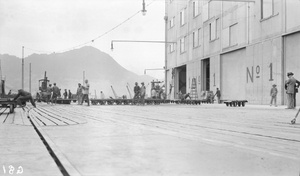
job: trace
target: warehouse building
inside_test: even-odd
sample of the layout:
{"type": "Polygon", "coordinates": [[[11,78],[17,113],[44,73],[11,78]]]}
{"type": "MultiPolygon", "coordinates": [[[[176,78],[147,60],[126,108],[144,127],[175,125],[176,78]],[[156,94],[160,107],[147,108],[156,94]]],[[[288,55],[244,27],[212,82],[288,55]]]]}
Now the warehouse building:
{"type": "MultiPolygon", "coordinates": [[[[277,99],[277,104],[286,104],[286,95],[284,87],[284,83],[287,78],[286,73],[293,72],[295,78],[300,80],[300,17],[300,1],[296,0],[192,0],[186,1],[182,0],[166,0],[166,39],[169,43],[167,45],[166,74],[169,97],[174,99],[178,98],[179,92],[197,94],[193,97],[200,99],[205,97],[206,90],[215,92],[217,87],[221,89],[221,100],[247,100],[252,104],[270,104],[270,90],[273,84],[277,85],[278,92],[277,99]]],[[[300,100],[296,102],[300,106],[300,100]]]]}

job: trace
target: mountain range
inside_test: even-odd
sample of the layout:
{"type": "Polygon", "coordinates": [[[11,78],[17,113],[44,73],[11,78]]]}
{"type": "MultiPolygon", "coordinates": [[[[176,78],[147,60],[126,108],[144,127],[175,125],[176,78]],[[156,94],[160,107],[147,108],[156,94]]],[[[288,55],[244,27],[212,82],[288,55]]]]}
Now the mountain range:
{"type": "MultiPolygon", "coordinates": [[[[42,54],[33,54],[25,58],[24,59],[24,89],[29,91],[29,71],[29,63],[31,63],[31,91],[34,95],[38,90],[39,84],[39,80],[44,78],[45,71],[51,84],[56,83],[58,87],[62,89],[70,89],[72,93],[76,93],[76,91],[78,84],[83,82],[83,76],[90,81],[90,93],[94,96],[96,90],[96,95],[99,97],[101,90],[105,95],[107,99],[110,96],[114,97],[111,87],[112,86],[118,96],[127,95],[128,98],[130,96],[126,87],[129,83],[129,87],[132,95],[135,81],[139,83],[144,82],[146,86],[155,78],[145,75],[138,75],[124,68],[113,59],[110,55],[90,46],[86,46],[81,48],[62,53],[42,54]]],[[[6,93],[11,89],[13,93],[22,87],[21,78],[22,80],[22,60],[18,57],[6,54],[0,54],[2,74],[5,78],[6,93]]]]}

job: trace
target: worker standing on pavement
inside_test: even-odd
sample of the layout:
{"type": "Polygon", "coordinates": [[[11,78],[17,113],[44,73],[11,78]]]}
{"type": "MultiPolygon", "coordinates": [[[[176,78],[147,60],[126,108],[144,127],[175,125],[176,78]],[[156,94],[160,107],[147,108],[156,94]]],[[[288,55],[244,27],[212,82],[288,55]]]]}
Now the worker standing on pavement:
{"type": "Polygon", "coordinates": [[[102,99],[105,99],[105,96],[103,92],[101,90],[100,95],[101,100],[102,99]]]}
{"type": "Polygon", "coordinates": [[[22,108],[22,103],[27,101],[29,100],[34,107],[36,107],[35,103],[32,97],[31,93],[27,92],[22,89],[18,90],[18,93],[14,99],[13,99],[14,101],[17,100],[17,104],[21,106],[22,108]]]}
{"type": "Polygon", "coordinates": [[[82,90],[83,92],[82,87],[80,83],[78,83],[78,86],[76,94],[78,104],[81,104],[81,99],[83,95],[82,90]]]}
{"type": "Polygon", "coordinates": [[[83,104],[84,100],[87,99],[88,106],[90,106],[89,97],[88,98],[89,92],[90,84],[89,84],[87,79],[86,78],[84,86],[82,86],[83,90],[83,95],[82,99],[81,104],[83,104]]]}
{"type": "Polygon", "coordinates": [[[64,94],[63,92],[64,98],[65,99],[67,99],[68,93],[66,88],[64,94]]]}
{"type": "Polygon", "coordinates": [[[137,81],[135,84],[134,91],[134,98],[132,99],[138,99],[139,98],[140,88],[138,85],[137,81]]]}
{"type": "Polygon", "coordinates": [[[51,97],[51,102],[53,105],[53,101],[56,105],[57,101],[57,97],[59,96],[60,90],[56,85],[56,83],[54,83],[53,86],[52,90],[53,89],[52,99],[51,97]]]}
{"type": "Polygon", "coordinates": [[[292,76],[295,75],[291,72],[289,72],[288,74],[287,72],[288,80],[286,80],[285,85],[287,96],[287,108],[285,109],[295,109],[295,103],[294,105],[295,98],[294,96],[295,92],[295,88],[297,80],[292,76]]]}
{"type": "Polygon", "coordinates": [[[273,84],[271,89],[270,92],[271,99],[270,104],[271,107],[273,103],[274,100],[274,104],[276,108],[277,107],[276,98],[277,100],[277,95],[278,91],[276,87],[276,84],[273,84]]]}
{"type": "Polygon", "coordinates": [[[140,94],[140,101],[141,105],[145,105],[145,99],[146,87],[144,86],[144,82],[141,83],[140,94]]]}
{"type": "Polygon", "coordinates": [[[48,105],[50,101],[51,100],[53,88],[52,90],[52,84],[49,84],[49,87],[47,87],[46,92],[47,101],[46,99],[47,103],[48,105]]]}
{"type": "Polygon", "coordinates": [[[133,96],[134,104],[137,103],[138,105],[138,101],[140,96],[140,87],[139,87],[137,82],[135,82],[134,93],[134,98],[133,96]]]}
{"type": "Polygon", "coordinates": [[[217,96],[217,101],[219,105],[221,103],[220,99],[221,95],[221,93],[219,89],[220,88],[216,88],[216,94],[214,96],[218,95],[217,96]]]}
{"type": "Polygon", "coordinates": [[[68,99],[72,99],[72,94],[70,90],[68,90],[68,99]]]}

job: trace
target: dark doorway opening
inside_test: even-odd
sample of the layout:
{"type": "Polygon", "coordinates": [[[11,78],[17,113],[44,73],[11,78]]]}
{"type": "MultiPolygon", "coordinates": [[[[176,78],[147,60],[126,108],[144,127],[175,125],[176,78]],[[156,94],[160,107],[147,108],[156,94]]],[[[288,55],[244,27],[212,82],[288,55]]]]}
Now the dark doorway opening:
{"type": "Polygon", "coordinates": [[[210,91],[210,59],[208,58],[206,59],[205,59],[201,61],[202,65],[202,82],[203,82],[202,86],[202,90],[206,91],[210,91]]]}
{"type": "Polygon", "coordinates": [[[186,65],[182,66],[177,68],[178,76],[178,93],[181,92],[182,94],[186,94],[187,93],[186,84],[186,65]]]}

